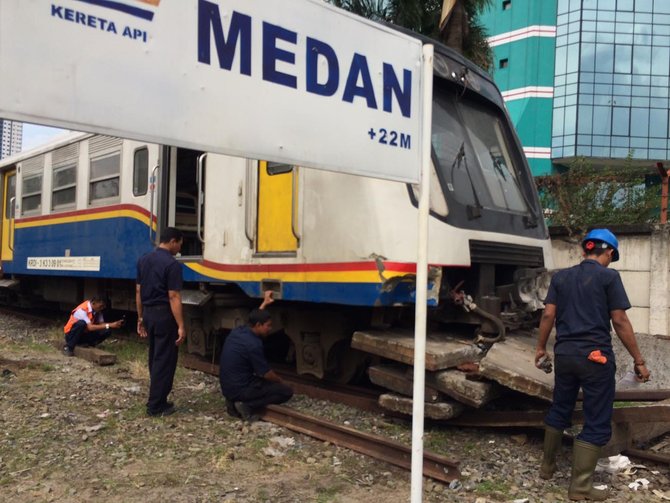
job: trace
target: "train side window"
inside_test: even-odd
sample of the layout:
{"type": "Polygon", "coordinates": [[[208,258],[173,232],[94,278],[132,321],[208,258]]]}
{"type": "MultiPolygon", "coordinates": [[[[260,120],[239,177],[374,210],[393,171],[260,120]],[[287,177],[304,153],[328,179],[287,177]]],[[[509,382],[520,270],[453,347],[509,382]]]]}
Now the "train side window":
{"type": "Polygon", "coordinates": [[[24,177],[22,183],[22,196],[21,213],[23,214],[36,212],[41,209],[42,178],[42,174],[41,174],[24,177]]]}
{"type": "Polygon", "coordinates": [[[138,148],[134,153],[133,172],[133,195],[137,196],[146,195],[148,188],[148,147],[138,148]]]}
{"type": "Polygon", "coordinates": [[[119,151],[114,153],[100,157],[91,159],[90,164],[90,180],[89,203],[106,199],[115,198],[119,197],[120,167],[121,156],[119,151]]]}
{"type": "Polygon", "coordinates": [[[56,210],[75,205],[76,195],[76,174],[77,164],[70,164],[53,168],[53,176],[52,209],[56,210]]]}
{"type": "Polygon", "coordinates": [[[267,164],[267,174],[271,176],[276,175],[282,174],[289,173],[293,170],[293,166],[285,163],[274,162],[268,161],[267,164]]]}

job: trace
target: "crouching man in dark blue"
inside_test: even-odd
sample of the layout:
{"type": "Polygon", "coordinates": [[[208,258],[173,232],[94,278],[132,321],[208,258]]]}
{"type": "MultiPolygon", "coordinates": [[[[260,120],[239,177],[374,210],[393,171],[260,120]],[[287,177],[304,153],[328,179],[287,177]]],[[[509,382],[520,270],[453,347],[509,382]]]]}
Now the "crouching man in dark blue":
{"type": "Polygon", "coordinates": [[[271,291],[267,291],[262,306],[250,312],[248,325],[235,328],[227,337],[221,352],[220,363],[220,382],[222,393],[226,399],[228,413],[248,421],[256,420],[255,412],[270,404],[280,404],[289,400],[293,394],[293,390],[282,382],[281,378],[270,368],[264,355],[262,339],[268,336],[272,331],[272,320],[269,312],[263,309],[273,301],[271,291]]]}
{"type": "Polygon", "coordinates": [[[556,455],[560,449],[563,431],[572,425],[572,416],[580,387],[583,391],[584,428],[574,441],[572,474],[568,494],[570,500],[604,501],[608,496],[607,491],[592,487],[592,477],[602,447],[610,440],[613,403],[615,392],[615,360],[611,340],[611,322],[616,333],[633,359],[633,365],[639,381],[648,382],[650,373],[640,352],[632,326],[625,312],[631,307],[619,273],[607,267],[619,259],[618,240],[608,229],[594,229],[581,241],[585,259],[578,265],[559,271],[553,276],[545,302],[545,309],[540,323],[535,362],[539,367],[543,358],[547,357],[546,346],[552,327],[556,323],[555,364],[555,383],[552,406],[546,418],[543,461],[539,471],[542,479],[551,479],[556,468],[556,455]]]}
{"type": "Polygon", "coordinates": [[[104,320],[102,312],[105,307],[105,302],[99,297],[94,297],[83,302],[72,311],[67,323],[64,327],[65,345],[62,352],[67,356],[73,356],[75,346],[79,345],[96,346],[105,340],[111,334],[110,329],[115,328],[120,328],[123,324],[123,320],[107,323],[104,320]]]}

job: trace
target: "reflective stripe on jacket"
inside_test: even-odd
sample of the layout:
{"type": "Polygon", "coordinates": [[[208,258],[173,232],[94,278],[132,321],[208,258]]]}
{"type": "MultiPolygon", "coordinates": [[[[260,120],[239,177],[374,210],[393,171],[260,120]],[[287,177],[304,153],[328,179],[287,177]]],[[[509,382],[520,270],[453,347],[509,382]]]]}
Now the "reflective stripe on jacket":
{"type": "Polygon", "coordinates": [[[71,313],[70,317],[68,321],[64,327],[64,333],[68,334],[73,325],[79,320],[75,318],[74,314],[77,310],[81,309],[85,311],[88,317],[90,323],[92,323],[94,318],[94,313],[90,301],[86,300],[75,308],[71,313]]]}

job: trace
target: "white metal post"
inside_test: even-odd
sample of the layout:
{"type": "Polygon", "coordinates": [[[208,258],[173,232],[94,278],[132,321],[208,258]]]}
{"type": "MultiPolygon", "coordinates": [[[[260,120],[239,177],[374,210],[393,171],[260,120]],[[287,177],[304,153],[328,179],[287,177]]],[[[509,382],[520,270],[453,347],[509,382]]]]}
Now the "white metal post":
{"type": "Polygon", "coordinates": [[[429,200],[430,186],[431,154],[432,93],[433,81],[433,62],[434,46],[424,44],[423,51],[422,92],[421,99],[422,107],[421,144],[421,170],[418,221],[418,237],[415,320],[412,435],[411,492],[411,503],[420,503],[422,499],[423,450],[425,383],[425,357],[427,306],[428,241],[429,200]]]}

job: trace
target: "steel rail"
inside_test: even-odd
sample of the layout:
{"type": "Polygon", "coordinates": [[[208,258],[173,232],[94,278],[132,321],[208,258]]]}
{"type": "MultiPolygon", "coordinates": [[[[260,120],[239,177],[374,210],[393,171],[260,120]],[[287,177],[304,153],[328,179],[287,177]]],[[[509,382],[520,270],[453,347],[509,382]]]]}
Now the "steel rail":
{"type": "MultiPolygon", "coordinates": [[[[322,419],[306,415],[286,407],[270,405],[261,417],[265,420],[299,433],[305,434],[331,443],[408,470],[411,468],[411,448],[401,443],[376,435],[366,433],[322,419]]],[[[447,483],[460,478],[459,463],[429,452],[424,452],[423,467],[423,475],[447,483]]]]}
{"type": "MultiPolygon", "coordinates": [[[[387,410],[378,405],[379,393],[369,389],[333,384],[301,377],[282,369],[276,371],[293,389],[295,393],[307,396],[314,399],[332,401],[372,412],[389,415],[394,415],[387,410]]],[[[205,361],[192,355],[180,355],[181,364],[185,367],[218,376],[220,368],[217,364],[205,361]]]]}
{"type": "Polygon", "coordinates": [[[33,312],[29,312],[25,311],[21,308],[12,307],[5,305],[0,307],[0,314],[3,314],[46,325],[50,324],[55,323],[55,315],[53,316],[45,314],[36,314],[33,312]]]}
{"type": "MultiPolygon", "coordinates": [[[[289,408],[272,405],[268,407],[262,418],[268,421],[291,430],[329,442],[409,470],[411,466],[411,448],[405,445],[380,436],[361,432],[326,420],[306,415],[289,408]]],[[[383,412],[388,415],[388,411],[377,404],[377,395],[371,391],[334,384],[331,389],[327,383],[321,382],[312,384],[286,372],[281,374],[297,394],[302,394],[317,399],[323,399],[375,412],[383,412]]],[[[460,477],[459,464],[460,463],[424,450],[424,475],[443,482],[450,482],[460,477]]],[[[182,366],[218,376],[219,366],[190,355],[182,355],[180,358],[182,366]]]]}

